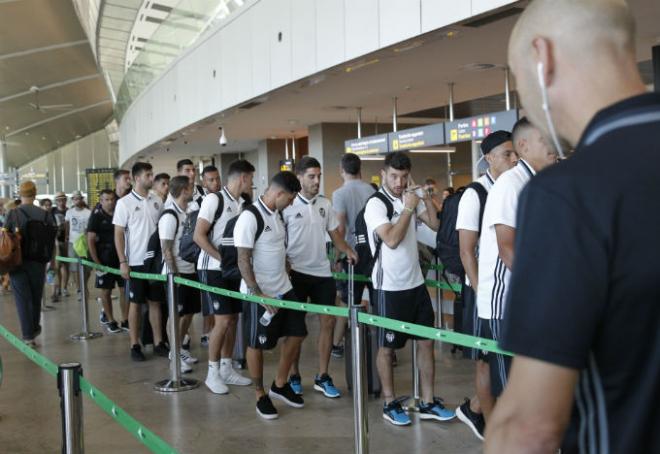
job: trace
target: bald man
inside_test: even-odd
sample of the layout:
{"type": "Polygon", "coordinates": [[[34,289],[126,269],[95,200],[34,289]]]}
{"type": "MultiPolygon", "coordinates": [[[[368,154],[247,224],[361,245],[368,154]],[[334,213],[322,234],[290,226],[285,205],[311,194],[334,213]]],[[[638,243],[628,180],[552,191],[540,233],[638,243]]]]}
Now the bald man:
{"type": "Polygon", "coordinates": [[[499,346],[515,354],[507,385],[486,428],[485,453],[557,453],[604,453],[615,454],[660,452],[660,250],[660,211],[657,206],[660,184],[655,164],[660,151],[657,138],[660,127],[660,94],[645,93],[634,54],[634,22],[625,2],[613,0],[533,0],[521,16],[510,38],[509,60],[525,110],[533,123],[559,148],[565,142],[576,148],[573,157],[539,173],[524,189],[519,203],[514,264],[499,346]]]}

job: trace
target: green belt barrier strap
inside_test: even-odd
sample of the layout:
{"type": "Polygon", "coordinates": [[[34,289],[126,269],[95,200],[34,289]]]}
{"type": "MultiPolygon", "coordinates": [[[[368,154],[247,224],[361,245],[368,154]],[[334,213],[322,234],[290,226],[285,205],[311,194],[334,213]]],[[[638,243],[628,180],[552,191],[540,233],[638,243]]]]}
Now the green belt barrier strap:
{"type": "MultiPolygon", "coordinates": [[[[462,284],[449,284],[445,282],[432,280],[425,280],[425,284],[430,287],[437,288],[444,290],[448,290],[456,292],[462,292],[462,284]]],[[[333,278],[341,280],[348,280],[348,274],[343,272],[333,273],[333,278]]],[[[370,278],[363,275],[354,275],[354,281],[359,282],[371,282],[370,278]]]]}

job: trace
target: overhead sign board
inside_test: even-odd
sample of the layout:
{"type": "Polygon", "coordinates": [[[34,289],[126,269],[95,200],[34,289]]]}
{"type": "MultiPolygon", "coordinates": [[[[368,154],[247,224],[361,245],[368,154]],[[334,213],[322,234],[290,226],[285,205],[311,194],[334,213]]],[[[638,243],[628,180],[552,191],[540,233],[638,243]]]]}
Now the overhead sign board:
{"type": "Polygon", "coordinates": [[[518,110],[509,110],[476,116],[445,123],[445,144],[476,140],[481,140],[494,131],[501,130],[511,131],[518,118],[518,110]]]}
{"type": "Polygon", "coordinates": [[[445,129],[443,123],[439,123],[397,131],[389,134],[390,150],[395,151],[400,151],[411,150],[438,145],[445,145],[445,129]]]}
{"type": "Polygon", "coordinates": [[[87,202],[90,207],[94,207],[98,204],[100,197],[100,192],[105,189],[109,189],[114,190],[115,185],[113,176],[117,168],[89,168],[85,170],[87,182],[87,202]]]}
{"type": "Polygon", "coordinates": [[[389,149],[388,134],[381,134],[355,139],[345,141],[345,153],[353,153],[359,156],[363,156],[388,153],[389,149]]]}

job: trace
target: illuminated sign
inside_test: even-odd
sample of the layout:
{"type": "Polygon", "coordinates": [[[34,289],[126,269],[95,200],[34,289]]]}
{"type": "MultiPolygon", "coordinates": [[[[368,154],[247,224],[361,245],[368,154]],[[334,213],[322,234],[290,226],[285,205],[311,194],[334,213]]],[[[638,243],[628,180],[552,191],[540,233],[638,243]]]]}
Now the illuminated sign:
{"type": "Polygon", "coordinates": [[[444,123],[422,126],[394,132],[389,134],[390,144],[391,151],[400,151],[411,150],[438,145],[443,145],[445,142],[445,134],[444,123]]]}
{"type": "Polygon", "coordinates": [[[359,156],[364,156],[378,154],[384,154],[389,151],[388,142],[388,134],[381,134],[355,139],[345,141],[345,152],[355,154],[359,156]]]}
{"type": "Polygon", "coordinates": [[[89,168],[85,170],[87,182],[87,202],[90,207],[94,207],[98,204],[100,197],[100,192],[105,189],[109,189],[114,190],[114,172],[118,169],[114,168],[89,168]]]}
{"type": "Polygon", "coordinates": [[[291,159],[287,159],[283,160],[280,160],[279,163],[280,171],[293,171],[294,169],[294,161],[291,159]]]}
{"type": "Polygon", "coordinates": [[[467,118],[445,123],[445,143],[449,144],[452,143],[476,140],[482,140],[492,132],[498,130],[512,131],[511,130],[518,119],[518,110],[509,110],[467,118]]]}

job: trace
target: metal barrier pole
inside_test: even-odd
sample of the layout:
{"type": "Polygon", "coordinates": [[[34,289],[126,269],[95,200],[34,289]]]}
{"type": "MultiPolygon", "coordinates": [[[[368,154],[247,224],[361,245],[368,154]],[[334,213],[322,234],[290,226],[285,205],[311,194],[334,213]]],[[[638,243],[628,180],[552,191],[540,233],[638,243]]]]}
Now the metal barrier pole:
{"type": "Polygon", "coordinates": [[[61,401],[62,435],[62,454],[80,454],[84,453],[82,405],[82,395],[80,385],[80,377],[82,374],[82,369],[80,363],[67,363],[59,365],[57,379],[59,393],[61,401]]]}
{"type": "Polygon", "coordinates": [[[80,289],[81,301],[82,332],[71,335],[71,339],[80,341],[92,339],[103,336],[103,334],[99,332],[89,332],[89,322],[88,315],[87,298],[85,280],[85,273],[84,266],[81,259],[79,257],[78,260],[79,288],[80,289]]]}
{"type": "Polygon", "coordinates": [[[419,411],[420,393],[420,377],[418,365],[417,361],[417,357],[418,345],[416,340],[412,340],[412,381],[413,385],[412,400],[412,405],[407,405],[407,410],[415,412],[419,411]]]}
{"type": "MultiPolygon", "coordinates": [[[[442,318],[442,304],[440,288],[436,286],[435,291],[436,308],[435,315],[435,328],[442,328],[441,324],[442,318]]],[[[441,263],[438,257],[435,257],[435,266],[436,264],[435,273],[435,279],[438,283],[440,280],[438,265],[441,263]]]]}
{"type": "Polygon", "coordinates": [[[351,333],[352,376],[353,390],[354,416],[354,427],[355,449],[355,454],[367,454],[369,450],[368,443],[368,418],[366,408],[366,394],[367,390],[366,375],[366,365],[365,348],[364,343],[365,339],[364,326],[359,323],[359,314],[363,309],[361,305],[355,304],[354,295],[354,269],[353,264],[349,262],[348,269],[348,288],[349,318],[351,333]]]}
{"type": "Polygon", "coordinates": [[[170,378],[155,383],[154,389],[161,392],[176,392],[194,389],[200,385],[199,381],[194,379],[181,378],[180,359],[179,317],[178,308],[176,301],[174,283],[174,275],[171,273],[167,273],[167,288],[166,290],[169,314],[170,332],[170,353],[171,357],[170,364],[170,378]]]}

